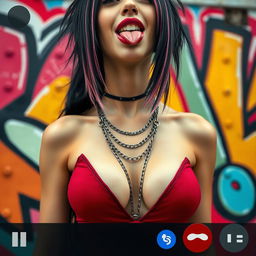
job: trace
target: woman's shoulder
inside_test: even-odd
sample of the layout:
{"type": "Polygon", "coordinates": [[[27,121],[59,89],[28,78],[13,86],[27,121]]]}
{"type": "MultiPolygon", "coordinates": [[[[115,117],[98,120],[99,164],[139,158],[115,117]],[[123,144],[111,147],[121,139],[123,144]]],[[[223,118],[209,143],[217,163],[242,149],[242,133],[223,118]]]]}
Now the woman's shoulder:
{"type": "Polygon", "coordinates": [[[54,121],[48,125],[45,129],[43,133],[43,138],[41,139],[47,140],[48,143],[52,144],[61,143],[62,144],[71,140],[75,138],[74,137],[77,133],[80,121],[79,116],[67,115],[68,116],[63,116],[54,121]]]}
{"type": "Polygon", "coordinates": [[[192,136],[197,140],[198,139],[202,139],[203,141],[214,140],[215,140],[216,134],[216,130],[212,124],[210,122],[200,115],[195,113],[187,112],[182,114],[181,115],[181,121],[183,128],[187,134],[191,135],[192,136]]]}
{"type": "Polygon", "coordinates": [[[214,127],[210,122],[200,115],[195,113],[189,112],[180,112],[175,110],[168,107],[166,111],[166,117],[171,121],[175,120],[175,121],[184,132],[189,136],[196,139],[201,138],[208,140],[206,139],[215,139],[216,135],[216,131],[214,127]]]}

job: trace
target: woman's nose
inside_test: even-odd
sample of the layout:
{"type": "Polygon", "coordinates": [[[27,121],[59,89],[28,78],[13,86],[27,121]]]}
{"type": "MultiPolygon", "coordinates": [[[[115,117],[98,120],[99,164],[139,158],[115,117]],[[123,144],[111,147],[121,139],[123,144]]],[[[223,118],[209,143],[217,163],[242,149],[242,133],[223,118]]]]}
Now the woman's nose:
{"type": "Polygon", "coordinates": [[[138,14],[138,10],[136,6],[136,5],[133,0],[129,0],[125,1],[122,12],[123,15],[127,15],[127,14],[129,15],[138,14]]]}

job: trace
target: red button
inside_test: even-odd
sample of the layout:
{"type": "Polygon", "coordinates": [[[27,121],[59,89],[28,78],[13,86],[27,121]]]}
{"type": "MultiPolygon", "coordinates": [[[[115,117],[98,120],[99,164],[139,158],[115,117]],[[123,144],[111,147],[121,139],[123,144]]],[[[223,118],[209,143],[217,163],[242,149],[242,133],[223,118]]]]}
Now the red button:
{"type": "Polygon", "coordinates": [[[193,252],[203,252],[207,250],[210,246],[212,242],[212,233],[210,229],[205,225],[201,224],[191,224],[191,225],[187,227],[183,234],[183,242],[187,249],[193,252]]]}

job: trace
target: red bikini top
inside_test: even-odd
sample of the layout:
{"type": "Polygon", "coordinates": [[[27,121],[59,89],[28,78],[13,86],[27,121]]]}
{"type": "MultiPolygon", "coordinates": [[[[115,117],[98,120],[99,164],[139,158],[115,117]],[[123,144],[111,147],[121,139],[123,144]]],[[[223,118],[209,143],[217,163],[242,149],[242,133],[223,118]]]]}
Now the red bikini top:
{"type": "Polygon", "coordinates": [[[78,158],[68,185],[68,200],[76,216],[76,221],[79,223],[92,223],[99,222],[103,223],[116,222],[129,222],[133,223],[150,222],[166,223],[185,222],[189,222],[189,218],[192,217],[200,202],[201,196],[200,186],[191,166],[189,159],[185,157],[173,178],[163,192],[157,201],[144,216],[137,220],[133,220],[107,185],[100,177],[84,154],[81,154],[78,158]]]}

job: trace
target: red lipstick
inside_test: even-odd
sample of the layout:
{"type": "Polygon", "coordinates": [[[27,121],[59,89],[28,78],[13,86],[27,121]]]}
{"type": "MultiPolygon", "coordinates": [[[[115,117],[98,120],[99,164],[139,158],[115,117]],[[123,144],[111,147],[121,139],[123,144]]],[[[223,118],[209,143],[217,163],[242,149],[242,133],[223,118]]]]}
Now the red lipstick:
{"type": "Polygon", "coordinates": [[[135,18],[126,18],[120,22],[117,27],[115,31],[116,33],[120,33],[118,32],[122,29],[121,28],[127,25],[137,25],[143,32],[145,29],[143,24],[139,19],[135,18]]]}
{"type": "Polygon", "coordinates": [[[120,22],[117,27],[115,31],[116,34],[118,39],[124,44],[129,45],[135,45],[139,43],[143,38],[144,36],[144,32],[145,28],[143,24],[139,19],[135,18],[126,18],[120,22]],[[124,31],[120,32],[121,29],[128,25],[137,25],[135,26],[139,27],[140,31],[134,30],[128,31],[124,31]]]}

